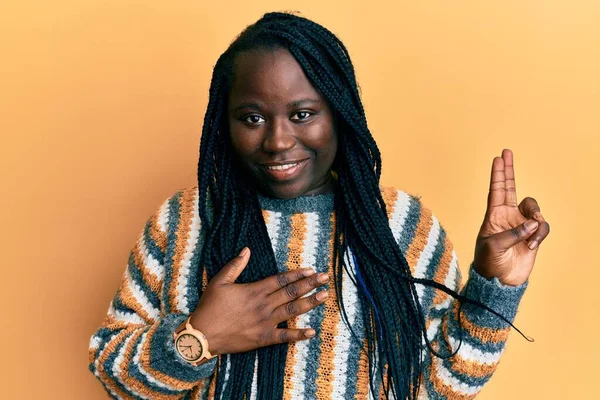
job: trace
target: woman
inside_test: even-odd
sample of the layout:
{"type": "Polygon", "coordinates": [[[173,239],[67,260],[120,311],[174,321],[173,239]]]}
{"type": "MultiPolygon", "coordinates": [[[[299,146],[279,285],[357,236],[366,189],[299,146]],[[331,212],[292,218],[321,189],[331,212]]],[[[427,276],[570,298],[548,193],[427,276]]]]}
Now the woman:
{"type": "Polygon", "coordinates": [[[114,398],[322,399],[365,398],[471,398],[493,374],[533,266],[538,247],[550,231],[535,200],[528,197],[517,206],[511,152],[507,150],[494,159],[487,212],[478,236],[467,284],[456,294],[461,279],[455,252],[440,222],[416,197],[395,188],[380,188],[381,159],[368,128],[350,59],[342,42],[321,25],[291,14],[269,13],[242,32],[217,62],[213,74],[201,141],[197,186],[181,190],[165,201],[147,224],[131,254],[123,280],[103,323],[90,342],[90,368],[114,398]]]}

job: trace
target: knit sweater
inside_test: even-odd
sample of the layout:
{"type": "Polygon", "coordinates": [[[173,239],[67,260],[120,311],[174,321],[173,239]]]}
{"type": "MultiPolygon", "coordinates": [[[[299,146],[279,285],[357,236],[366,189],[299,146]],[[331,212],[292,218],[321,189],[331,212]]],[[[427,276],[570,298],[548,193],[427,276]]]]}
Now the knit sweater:
{"type": "MultiPolygon", "coordinates": [[[[204,237],[198,210],[198,187],[194,186],[179,191],[167,199],[148,220],[132,250],[120,286],[111,302],[105,320],[91,338],[89,348],[89,368],[102,383],[111,397],[122,399],[214,399],[214,373],[217,362],[227,362],[227,357],[218,357],[200,366],[189,365],[174,349],[173,331],[194,311],[199,299],[197,267],[204,237]]],[[[343,275],[342,298],[349,322],[358,338],[352,335],[338,310],[335,291],[331,289],[325,303],[289,321],[289,328],[312,327],[317,332],[313,338],[290,344],[285,365],[284,399],[385,399],[381,382],[376,381],[372,392],[369,383],[369,366],[358,292],[350,275],[354,269],[350,255],[346,253],[345,260],[350,267],[343,275]]],[[[385,201],[391,230],[415,277],[435,280],[496,310],[512,322],[527,284],[516,286],[503,285],[497,278],[487,279],[477,274],[471,262],[467,283],[463,287],[456,252],[440,222],[418,197],[391,187],[382,187],[382,195],[385,201]]],[[[462,343],[457,354],[449,359],[441,359],[424,351],[424,374],[419,394],[422,399],[454,399],[473,398],[494,373],[509,333],[508,324],[482,308],[465,304],[461,310],[462,343]]],[[[280,199],[258,196],[279,271],[309,266],[318,272],[328,272],[332,278],[333,229],[335,218],[333,193],[289,199],[280,199]]],[[[443,292],[424,285],[417,285],[418,296],[426,317],[427,335],[435,349],[443,353],[456,350],[461,336],[458,323],[458,302],[443,292]]],[[[256,367],[251,399],[256,399],[256,367]]],[[[227,370],[224,386],[233,378],[227,370]]]]}

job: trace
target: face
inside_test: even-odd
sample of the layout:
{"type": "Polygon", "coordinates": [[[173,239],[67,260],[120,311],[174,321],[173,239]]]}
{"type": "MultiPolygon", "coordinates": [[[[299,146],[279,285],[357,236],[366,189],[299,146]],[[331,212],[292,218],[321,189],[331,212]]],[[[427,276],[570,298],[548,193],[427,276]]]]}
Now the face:
{"type": "Polygon", "coordinates": [[[332,111],[323,96],[314,88],[293,56],[285,49],[271,50],[254,50],[239,54],[235,61],[233,81],[228,101],[228,116],[230,140],[239,162],[263,194],[281,198],[292,198],[304,195],[312,195],[332,192],[334,185],[331,169],[337,150],[337,138],[332,111]]]}

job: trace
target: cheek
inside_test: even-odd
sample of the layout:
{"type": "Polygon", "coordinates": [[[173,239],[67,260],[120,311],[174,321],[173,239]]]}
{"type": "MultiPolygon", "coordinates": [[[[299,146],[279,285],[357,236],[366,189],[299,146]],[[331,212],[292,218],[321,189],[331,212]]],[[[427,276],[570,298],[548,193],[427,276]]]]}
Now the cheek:
{"type": "Polygon", "coordinates": [[[232,147],[236,154],[241,156],[245,156],[249,155],[253,153],[257,146],[256,142],[251,135],[245,134],[241,132],[233,130],[231,131],[229,136],[232,147]]]}

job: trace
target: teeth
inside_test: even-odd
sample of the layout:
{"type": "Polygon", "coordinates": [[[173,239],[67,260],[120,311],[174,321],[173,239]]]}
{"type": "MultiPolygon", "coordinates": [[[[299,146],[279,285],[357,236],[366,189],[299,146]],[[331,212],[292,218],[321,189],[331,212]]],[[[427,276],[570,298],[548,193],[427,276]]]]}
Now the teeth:
{"type": "Polygon", "coordinates": [[[287,170],[299,164],[297,163],[293,163],[295,164],[290,164],[275,166],[267,166],[266,168],[273,170],[287,170]]]}

